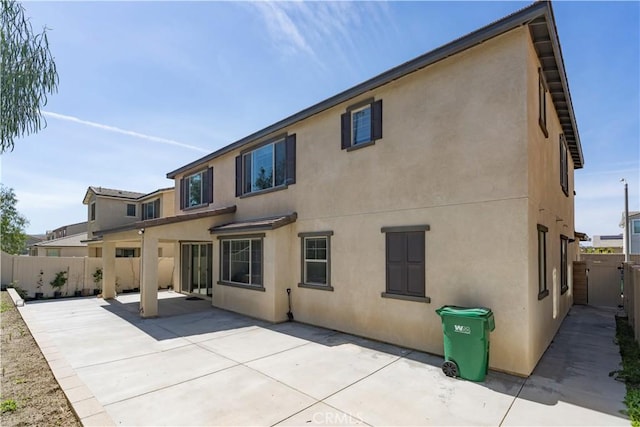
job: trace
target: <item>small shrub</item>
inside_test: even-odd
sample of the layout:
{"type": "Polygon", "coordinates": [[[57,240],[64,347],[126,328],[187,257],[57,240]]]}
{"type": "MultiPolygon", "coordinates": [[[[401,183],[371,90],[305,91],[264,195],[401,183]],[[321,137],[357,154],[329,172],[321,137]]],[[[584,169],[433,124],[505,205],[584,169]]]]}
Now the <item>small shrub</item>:
{"type": "Polygon", "coordinates": [[[0,402],[1,413],[9,412],[13,412],[17,410],[17,403],[12,399],[7,399],[0,402]]]}
{"type": "Polygon", "coordinates": [[[50,284],[54,289],[58,291],[66,284],[67,280],[67,271],[61,271],[57,273],[54,279],[50,282],[50,284]]]}
{"type": "Polygon", "coordinates": [[[617,328],[616,337],[620,350],[623,368],[615,373],[617,378],[624,381],[627,389],[627,393],[624,401],[628,409],[627,412],[630,418],[633,427],[640,427],[640,348],[637,341],[635,340],[633,328],[629,325],[627,318],[617,316],[616,321],[617,328]]]}

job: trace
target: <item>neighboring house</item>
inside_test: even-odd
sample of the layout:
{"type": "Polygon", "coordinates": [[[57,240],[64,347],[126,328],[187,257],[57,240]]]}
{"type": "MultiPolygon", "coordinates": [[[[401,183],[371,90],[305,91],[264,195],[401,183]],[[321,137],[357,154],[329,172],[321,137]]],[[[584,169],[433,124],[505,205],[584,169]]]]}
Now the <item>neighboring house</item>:
{"type": "Polygon", "coordinates": [[[78,223],[66,225],[56,228],[55,230],[47,231],[46,236],[46,240],[51,240],[87,232],[88,223],[86,221],[78,223]]]}
{"type": "MultiPolygon", "coordinates": [[[[147,194],[143,193],[89,186],[82,202],[88,207],[88,241],[90,257],[102,257],[101,235],[103,230],[116,230],[120,227],[125,227],[140,221],[170,216],[174,215],[174,188],[163,188],[147,194]]],[[[140,243],[138,238],[131,241],[121,241],[115,249],[115,257],[140,257],[140,243]]],[[[169,257],[173,256],[173,245],[161,245],[158,251],[159,256],[169,257]]]]}
{"type": "Polygon", "coordinates": [[[496,330],[491,335],[491,368],[528,376],[553,338],[572,304],[572,263],[579,254],[574,227],[574,169],[583,168],[583,157],[551,4],[539,2],[295,114],[167,174],[175,183],[175,216],[145,220],[113,230],[102,230],[104,297],[115,296],[114,246],[137,239],[142,248],[142,279],[141,314],[145,317],[158,315],[156,248],[170,241],[175,250],[175,290],[211,299],[212,305],[274,322],[287,321],[287,291],[291,288],[292,308],[296,320],[438,354],[443,352],[441,320],[434,311],[444,305],[487,306],[495,312],[496,330]]]}
{"type": "Polygon", "coordinates": [[[21,254],[26,255],[31,255],[32,253],[32,249],[34,245],[41,242],[46,239],[46,235],[42,234],[37,234],[39,235],[27,235],[26,238],[26,246],[24,252],[21,254]]]}
{"type": "Polygon", "coordinates": [[[45,240],[34,245],[31,250],[31,255],[34,256],[61,257],[87,257],[87,245],[85,242],[87,238],[87,232],[78,234],[72,235],[51,240],[45,240]]]}
{"type": "MultiPolygon", "coordinates": [[[[629,211],[629,226],[630,230],[629,235],[630,238],[629,251],[630,254],[640,254],[640,211],[629,211]]],[[[625,227],[625,215],[623,211],[621,220],[619,226],[624,229],[625,227]]],[[[623,231],[623,249],[624,247],[624,240],[626,240],[627,233],[623,231]]]]}
{"type": "Polygon", "coordinates": [[[623,233],[618,235],[594,235],[593,237],[592,244],[593,248],[611,249],[615,253],[619,253],[623,251],[623,233]]]}

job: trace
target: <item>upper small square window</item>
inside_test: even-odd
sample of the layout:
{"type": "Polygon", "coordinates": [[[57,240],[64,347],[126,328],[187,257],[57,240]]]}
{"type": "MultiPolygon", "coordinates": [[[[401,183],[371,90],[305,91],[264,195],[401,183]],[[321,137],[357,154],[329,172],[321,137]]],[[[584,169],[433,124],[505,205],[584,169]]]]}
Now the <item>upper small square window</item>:
{"type": "Polygon", "coordinates": [[[341,115],[341,148],[344,149],[361,146],[368,145],[382,138],[382,100],[374,101],[371,99],[359,103],[347,108],[347,112],[341,115]]]}
{"type": "Polygon", "coordinates": [[[135,217],[136,215],[136,205],[134,204],[127,204],[126,211],[127,216],[131,217],[135,217]]]}

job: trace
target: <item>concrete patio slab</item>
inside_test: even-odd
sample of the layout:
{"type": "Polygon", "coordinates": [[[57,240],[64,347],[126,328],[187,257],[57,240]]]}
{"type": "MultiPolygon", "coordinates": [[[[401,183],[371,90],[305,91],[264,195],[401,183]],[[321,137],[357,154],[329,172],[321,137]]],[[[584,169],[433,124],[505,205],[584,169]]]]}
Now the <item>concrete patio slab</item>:
{"type": "Polygon", "coordinates": [[[234,361],[242,363],[261,358],[308,344],[307,340],[302,339],[289,335],[264,328],[255,328],[232,334],[218,337],[205,341],[200,342],[200,346],[207,348],[216,353],[224,356],[234,361]]]}
{"type": "Polygon", "coordinates": [[[292,322],[275,325],[215,308],[202,300],[189,300],[175,292],[160,292],[160,318],[141,319],[137,312],[138,294],[128,294],[111,301],[89,298],[29,303],[19,309],[83,425],[477,425],[630,425],[623,413],[624,385],[609,377],[609,372],[619,368],[620,358],[614,339],[615,332],[614,311],[589,307],[575,307],[529,380],[491,371],[483,384],[448,378],[441,373],[442,358],[322,328],[292,322]]]}
{"type": "Polygon", "coordinates": [[[353,415],[342,412],[324,403],[316,403],[310,407],[290,417],[282,422],[277,424],[279,426],[299,426],[312,425],[335,426],[367,426],[364,422],[358,418],[358,414],[353,415]]]}
{"type": "Polygon", "coordinates": [[[499,425],[524,382],[521,378],[491,372],[484,383],[477,383],[444,377],[440,368],[441,358],[420,353],[413,353],[407,357],[398,360],[359,382],[326,399],[326,403],[346,413],[354,414],[365,422],[372,425],[499,425]]]}
{"type": "Polygon", "coordinates": [[[105,405],[120,401],[164,388],[209,374],[236,365],[233,361],[214,354],[196,346],[191,345],[162,352],[156,352],[137,357],[128,358],[82,368],[76,369],[77,374],[95,393],[105,405]],[[178,368],[188,364],[188,369],[178,368]]]}
{"type": "Polygon", "coordinates": [[[311,342],[306,345],[254,361],[246,365],[318,399],[323,399],[333,394],[390,364],[397,360],[400,356],[370,349],[350,343],[345,343],[334,346],[328,346],[311,342]]]}
{"type": "Polygon", "coordinates": [[[235,367],[110,405],[106,405],[106,410],[118,424],[134,426],[157,426],[161,425],[182,426],[225,426],[272,425],[313,404],[313,399],[283,384],[244,366],[239,365],[235,367]]]}

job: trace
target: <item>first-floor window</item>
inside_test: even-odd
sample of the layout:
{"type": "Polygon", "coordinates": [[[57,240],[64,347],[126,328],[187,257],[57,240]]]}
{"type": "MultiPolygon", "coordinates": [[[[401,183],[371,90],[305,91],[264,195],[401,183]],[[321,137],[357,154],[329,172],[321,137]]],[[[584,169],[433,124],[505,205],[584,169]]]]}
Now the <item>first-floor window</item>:
{"type": "Polygon", "coordinates": [[[262,286],[263,282],[263,243],[262,238],[257,238],[253,239],[234,239],[222,240],[221,261],[221,281],[232,283],[262,286]]]}
{"type": "Polygon", "coordinates": [[[561,260],[560,265],[561,273],[560,271],[561,279],[561,293],[564,294],[568,289],[568,257],[567,253],[568,247],[568,238],[565,236],[561,236],[560,243],[560,248],[561,260]]]}
{"type": "Polygon", "coordinates": [[[382,231],[386,233],[386,293],[390,294],[413,297],[425,297],[425,232],[429,226],[417,226],[413,227],[392,227],[382,231]]]}
{"type": "Polygon", "coordinates": [[[302,283],[306,285],[326,286],[330,286],[330,236],[334,233],[330,232],[322,232],[300,233],[299,236],[302,240],[302,283]]]}
{"type": "Polygon", "coordinates": [[[50,249],[46,249],[46,256],[51,257],[60,257],[60,249],[58,248],[52,248],[50,249]]]}
{"type": "Polygon", "coordinates": [[[139,255],[139,248],[116,248],[116,258],[129,258],[138,257],[139,255]]]}
{"type": "Polygon", "coordinates": [[[538,241],[538,274],[539,290],[538,299],[541,299],[548,295],[547,283],[547,279],[546,246],[546,233],[548,232],[548,228],[542,225],[537,225],[538,241]]]}

